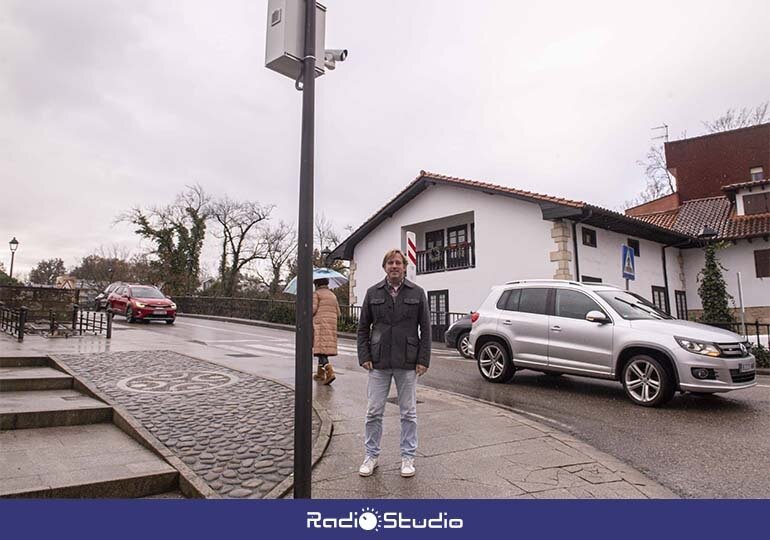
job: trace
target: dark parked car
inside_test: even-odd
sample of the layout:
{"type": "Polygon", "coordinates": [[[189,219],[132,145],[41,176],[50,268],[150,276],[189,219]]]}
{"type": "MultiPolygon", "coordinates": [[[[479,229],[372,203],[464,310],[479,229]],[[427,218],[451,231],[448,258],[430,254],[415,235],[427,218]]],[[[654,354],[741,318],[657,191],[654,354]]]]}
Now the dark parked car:
{"type": "Polygon", "coordinates": [[[106,308],[108,304],[108,298],[110,294],[116,290],[119,286],[125,284],[122,282],[113,282],[105,288],[105,290],[101,292],[95,297],[94,302],[94,308],[97,312],[106,308]]]}
{"type": "Polygon", "coordinates": [[[468,348],[469,344],[469,335],[472,327],[471,314],[468,314],[454,322],[445,332],[445,342],[448,348],[456,348],[461,355],[466,358],[472,359],[473,357],[468,348]]]}
{"type": "Polygon", "coordinates": [[[174,324],[177,306],[171,299],[166,297],[158,288],[149,285],[121,284],[108,297],[109,308],[113,313],[125,315],[127,322],[131,323],[140,320],[147,322],[154,320],[162,320],[169,324],[174,324]]]}

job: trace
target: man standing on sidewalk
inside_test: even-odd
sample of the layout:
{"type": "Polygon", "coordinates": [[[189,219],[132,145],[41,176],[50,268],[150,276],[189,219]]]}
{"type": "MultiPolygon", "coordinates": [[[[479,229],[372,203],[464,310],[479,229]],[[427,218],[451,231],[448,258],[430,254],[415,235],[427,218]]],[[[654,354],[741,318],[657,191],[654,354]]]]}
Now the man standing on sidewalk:
{"type": "Polygon", "coordinates": [[[385,279],[368,289],[362,306],[358,324],[357,343],[359,364],[369,371],[367,391],[368,400],[365,429],[365,459],[359,470],[360,476],[370,476],[377,466],[382,434],[382,420],[392,378],[396,384],[401,423],[400,449],[402,458],[401,473],[402,477],[410,477],[415,475],[414,459],[417,447],[416,384],[417,376],[423,375],[429,367],[431,338],[429,310],[425,293],[422,288],[405,279],[407,262],[405,255],[399,250],[391,250],[385,254],[382,265],[386,275],[385,279]]]}

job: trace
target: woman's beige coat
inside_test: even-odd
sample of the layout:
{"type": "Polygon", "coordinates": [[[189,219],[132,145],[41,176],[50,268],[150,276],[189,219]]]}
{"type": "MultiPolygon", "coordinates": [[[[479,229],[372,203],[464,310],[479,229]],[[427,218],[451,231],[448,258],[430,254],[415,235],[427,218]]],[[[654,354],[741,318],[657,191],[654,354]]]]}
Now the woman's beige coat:
{"type": "Polygon", "coordinates": [[[336,356],[338,354],[337,343],[337,322],[340,311],[339,305],[336,297],[332,291],[326,286],[321,286],[314,292],[313,299],[313,318],[314,336],[313,353],[316,355],[336,356]]]}

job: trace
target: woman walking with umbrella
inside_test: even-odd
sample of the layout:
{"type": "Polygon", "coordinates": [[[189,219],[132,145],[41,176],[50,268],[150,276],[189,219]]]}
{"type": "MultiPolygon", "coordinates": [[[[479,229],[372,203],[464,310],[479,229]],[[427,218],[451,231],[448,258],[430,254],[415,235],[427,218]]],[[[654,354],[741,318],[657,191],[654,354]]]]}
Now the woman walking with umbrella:
{"type": "MultiPolygon", "coordinates": [[[[312,378],[322,383],[328,385],[335,380],[335,375],[328,357],[337,355],[337,322],[340,310],[336,296],[330,289],[347,284],[348,280],[345,276],[334,270],[326,268],[316,268],[313,272],[313,279],[316,289],[313,295],[313,317],[314,337],[313,354],[318,357],[318,371],[312,378]]],[[[297,295],[297,278],[295,277],[285,286],[284,293],[297,295]]]]}
{"type": "Polygon", "coordinates": [[[318,359],[318,370],[314,379],[325,385],[331,384],[336,378],[331,364],[328,357],[337,355],[337,322],[340,310],[336,296],[329,288],[329,278],[314,279],[316,290],[313,296],[313,322],[314,334],[313,353],[318,359]]]}

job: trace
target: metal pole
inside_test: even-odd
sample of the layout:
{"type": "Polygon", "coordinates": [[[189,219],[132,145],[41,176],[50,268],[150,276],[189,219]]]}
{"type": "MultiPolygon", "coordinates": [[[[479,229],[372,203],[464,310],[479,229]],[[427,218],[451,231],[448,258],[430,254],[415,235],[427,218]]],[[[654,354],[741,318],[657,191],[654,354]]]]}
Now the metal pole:
{"type": "Polygon", "coordinates": [[[741,321],[742,335],[746,337],[745,313],[745,309],[743,299],[742,283],[741,278],[741,273],[737,271],[737,276],[738,290],[740,311],[741,317],[741,321]]]}
{"type": "Polygon", "coordinates": [[[294,467],[294,499],[311,498],[312,399],[312,269],[314,182],[314,105],[315,61],[315,26],[316,0],[305,0],[305,52],[303,72],[302,101],[301,161],[300,174],[298,230],[298,261],[296,319],[294,467]]]}
{"type": "Polygon", "coordinates": [[[11,278],[13,277],[13,273],[14,261],[15,253],[13,250],[11,253],[11,260],[10,267],[9,278],[11,278]]]}

